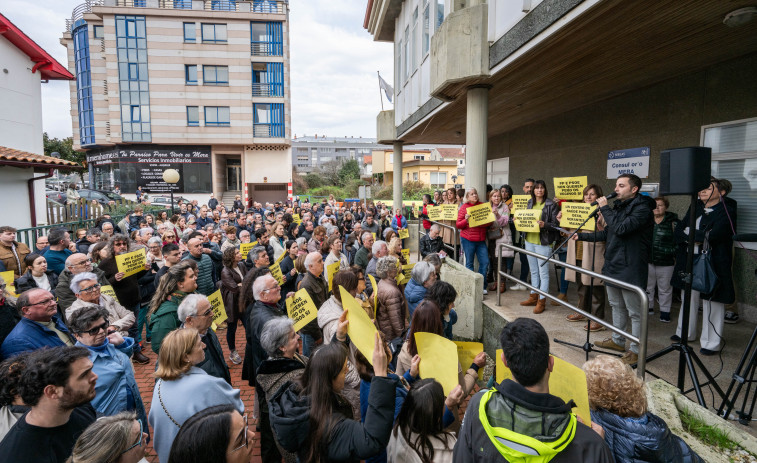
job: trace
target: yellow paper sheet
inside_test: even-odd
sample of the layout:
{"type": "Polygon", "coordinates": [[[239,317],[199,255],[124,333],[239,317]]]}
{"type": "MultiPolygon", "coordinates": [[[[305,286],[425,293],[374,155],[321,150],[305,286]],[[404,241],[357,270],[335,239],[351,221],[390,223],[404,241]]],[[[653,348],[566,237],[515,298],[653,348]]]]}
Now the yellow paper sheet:
{"type": "Polygon", "coordinates": [[[528,202],[532,197],[529,195],[513,195],[512,198],[513,206],[511,209],[511,213],[517,210],[526,209],[528,202]]]}
{"type": "Polygon", "coordinates": [[[284,284],[286,282],[285,278],[282,273],[279,264],[275,263],[269,266],[271,273],[271,274],[276,280],[280,286],[284,284]]]}
{"type": "Polygon", "coordinates": [[[426,209],[429,221],[437,221],[441,220],[442,216],[442,210],[440,206],[427,206],[426,209]]]}
{"type": "Polygon", "coordinates": [[[474,227],[487,224],[495,221],[496,219],[492,210],[491,204],[489,202],[470,207],[465,211],[471,216],[468,219],[468,224],[470,227],[474,227]]]}
{"type": "MultiPolygon", "coordinates": [[[[563,202],[561,208],[562,216],[561,214],[560,226],[564,228],[577,229],[596,208],[596,207],[586,203],[579,203],[563,202]]],[[[581,230],[593,231],[595,226],[595,218],[591,218],[581,230]]]]}
{"type": "Polygon", "coordinates": [[[374,317],[373,317],[375,320],[377,308],[377,296],[378,292],[377,283],[373,275],[369,274],[367,274],[373,290],[372,294],[374,310],[374,317]]]}
{"type": "Polygon", "coordinates": [[[208,298],[213,312],[213,323],[217,326],[224,322],[228,317],[225,308],[223,300],[220,289],[211,294],[208,298]]]}
{"type": "MultiPolygon", "coordinates": [[[[462,368],[465,370],[472,364],[476,356],[484,351],[483,344],[484,343],[474,342],[453,341],[457,346],[458,360],[462,368]]],[[[479,380],[483,380],[483,368],[479,368],[478,375],[479,380]]]]}
{"type": "Polygon", "coordinates": [[[300,224],[302,220],[301,219],[300,214],[292,214],[293,222],[297,223],[298,225],[300,224]]]}
{"type": "Polygon", "coordinates": [[[439,206],[442,211],[442,215],[441,220],[447,220],[456,221],[458,214],[458,205],[454,204],[443,204],[439,206]]]}
{"type": "Polygon", "coordinates": [[[587,176],[579,176],[575,177],[554,177],[555,195],[556,197],[561,199],[576,200],[583,200],[583,191],[587,184],[587,176]]]}
{"type": "Polygon", "coordinates": [[[8,271],[0,272],[0,278],[5,282],[6,286],[6,287],[11,286],[14,284],[14,272],[11,270],[12,271],[8,271]]]}
{"type": "Polygon", "coordinates": [[[524,209],[515,210],[514,219],[516,230],[524,232],[539,232],[540,228],[538,222],[541,218],[542,210],[524,209]]]}
{"type": "Polygon", "coordinates": [[[119,273],[123,272],[125,277],[135,274],[145,269],[146,261],[146,251],[144,247],[138,250],[116,256],[117,269],[119,273]]]}
{"type": "Polygon", "coordinates": [[[247,256],[252,249],[257,245],[257,241],[250,243],[241,243],[240,246],[240,253],[243,259],[246,259],[247,256]]]}
{"type": "Polygon", "coordinates": [[[113,285],[104,285],[106,286],[101,286],[100,291],[101,294],[105,294],[112,297],[114,299],[118,302],[118,299],[112,286],[113,285]]]}
{"type": "Polygon", "coordinates": [[[398,236],[400,239],[404,239],[409,238],[409,231],[405,228],[402,228],[398,229],[398,236]]]}
{"type": "Polygon", "coordinates": [[[401,254],[406,261],[409,261],[410,257],[410,250],[408,249],[402,249],[401,252],[401,254]]]}
{"type": "MultiPolygon", "coordinates": [[[[577,406],[574,413],[581,417],[586,425],[590,427],[591,421],[588,397],[588,389],[585,374],[582,369],[571,364],[557,357],[553,356],[554,360],[554,367],[549,380],[550,393],[564,400],[566,403],[570,400],[574,400],[577,406]]],[[[504,366],[502,359],[502,349],[497,349],[496,354],[496,379],[498,384],[507,379],[512,379],[512,374],[508,368],[504,366]]]]}
{"type": "Polygon", "coordinates": [[[294,294],[294,296],[286,299],[286,304],[288,317],[293,320],[295,332],[299,331],[305,326],[317,317],[317,309],[306,289],[301,289],[294,294]]]}
{"type": "Polygon", "coordinates": [[[341,293],[342,303],[343,308],[348,312],[347,319],[349,321],[348,328],[348,334],[351,341],[366,358],[370,362],[372,363],[375,341],[376,327],[373,322],[357,300],[347,291],[340,285],[338,289],[341,293]]]}
{"type": "Polygon", "coordinates": [[[374,241],[375,243],[377,236],[375,232],[373,232],[371,233],[374,241]]]}
{"type": "Polygon", "coordinates": [[[333,277],[339,270],[340,266],[340,262],[338,261],[333,263],[326,266],[327,274],[328,285],[330,292],[332,289],[333,277]]]}
{"type": "Polygon", "coordinates": [[[417,332],[414,334],[418,353],[421,358],[419,369],[420,377],[425,379],[432,378],[441,383],[446,397],[459,383],[458,370],[458,349],[456,344],[442,336],[431,333],[423,332],[417,332]]]}

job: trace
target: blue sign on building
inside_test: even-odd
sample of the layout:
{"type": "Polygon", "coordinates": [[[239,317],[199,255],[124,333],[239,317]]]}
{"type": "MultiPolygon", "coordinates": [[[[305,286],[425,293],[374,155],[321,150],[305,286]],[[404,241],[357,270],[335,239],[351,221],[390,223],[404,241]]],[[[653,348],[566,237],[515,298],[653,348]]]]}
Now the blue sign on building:
{"type": "Polygon", "coordinates": [[[641,178],[648,178],[649,168],[650,147],[641,147],[635,148],[610,151],[608,154],[607,165],[607,179],[614,179],[623,174],[634,174],[641,178]]]}

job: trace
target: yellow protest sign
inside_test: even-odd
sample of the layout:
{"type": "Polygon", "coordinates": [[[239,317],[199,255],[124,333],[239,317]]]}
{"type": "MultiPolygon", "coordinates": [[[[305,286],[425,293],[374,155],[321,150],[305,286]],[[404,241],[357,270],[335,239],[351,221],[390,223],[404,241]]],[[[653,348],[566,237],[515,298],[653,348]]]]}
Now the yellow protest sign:
{"type": "Polygon", "coordinates": [[[542,210],[524,209],[519,209],[515,211],[514,220],[516,230],[523,232],[539,232],[540,228],[538,222],[541,218],[542,210]]]}
{"type": "Polygon", "coordinates": [[[455,204],[443,204],[439,206],[442,212],[441,220],[447,220],[456,221],[458,214],[458,206],[455,204]]]}
{"type": "Polygon", "coordinates": [[[302,221],[300,215],[301,214],[292,214],[293,222],[298,224],[299,225],[302,221]]]}
{"type": "Polygon", "coordinates": [[[512,195],[512,204],[511,213],[517,210],[527,209],[528,202],[532,197],[529,195],[512,195]]]}
{"type": "Polygon", "coordinates": [[[376,327],[373,322],[357,300],[341,286],[338,288],[341,293],[342,305],[347,312],[348,328],[348,334],[351,341],[365,357],[368,361],[372,363],[375,341],[376,327]]]}
{"type": "Polygon", "coordinates": [[[442,210],[440,206],[427,206],[426,209],[428,217],[428,220],[433,221],[437,221],[441,220],[442,214],[442,210]]]}
{"type": "Polygon", "coordinates": [[[270,264],[269,268],[271,272],[271,276],[273,276],[281,287],[286,281],[285,278],[282,273],[279,264],[275,263],[271,265],[270,264]]]}
{"type": "Polygon", "coordinates": [[[557,198],[564,199],[583,200],[583,191],[587,184],[588,183],[587,176],[580,176],[576,177],[554,177],[555,194],[557,198]]]}
{"type": "Polygon", "coordinates": [[[411,263],[402,266],[402,273],[401,273],[404,277],[405,282],[409,281],[411,278],[412,269],[414,268],[415,264],[416,263],[411,263]]]}
{"type": "Polygon", "coordinates": [[[492,210],[491,204],[488,202],[467,208],[466,212],[471,215],[468,219],[468,224],[470,227],[474,227],[487,224],[495,221],[495,217],[492,210]]]}
{"type": "Polygon", "coordinates": [[[409,233],[408,229],[404,228],[399,228],[398,231],[398,236],[400,239],[404,239],[409,238],[409,233]]]}
{"type": "Polygon", "coordinates": [[[6,290],[11,296],[16,297],[18,297],[18,295],[16,292],[15,286],[13,285],[8,285],[6,286],[6,290]]]}
{"type": "Polygon", "coordinates": [[[456,344],[442,336],[431,333],[423,332],[414,333],[418,354],[421,358],[419,369],[420,377],[425,379],[432,378],[441,383],[446,397],[459,383],[458,370],[459,372],[458,359],[458,349],[456,344]]]}
{"type": "Polygon", "coordinates": [[[340,262],[338,261],[333,263],[326,266],[327,274],[328,285],[330,292],[332,289],[332,283],[334,275],[339,271],[340,266],[340,262]]]}
{"type": "Polygon", "coordinates": [[[240,253],[243,259],[246,259],[247,256],[252,249],[257,245],[257,240],[256,242],[248,243],[241,243],[240,246],[240,253]]]}
{"type": "Polygon", "coordinates": [[[228,317],[225,308],[223,300],[220,289],[208,296],[208,300],[210,303],[213,314],[213,323],[217,326],[224,322],[228,317]]]}
{"type": "Polygon", "coordinates": [[[286,304],[288,317],[293,320],[295,332],[299,331],[317,317],[317,309],[306,289],[301,289],[294,294],[294,296],[286,299],[286,304]]]}
{"type": "Polygon", "coordinates": [[[11,271],[8,271],[0,272],[0,278],[5,282],[6,286],[10,286],[14,284],[14,273],[11,269],[11,271]]]}
{"type": "Polygon", "coordinates": [[[145,248],[141,248],[141,249],[116,256],[117,269],[119,273],[123,272],[125,277],[135,274],[145,269],[146,261],[146,252],[145,248]]]}
{"type": "Polygon", "coordinates": [[[410,255],[410,250],[408,249],[402,249],[401,252],[402,257],[407,261],[409,261],[410,255]]]}
{"type": "MultiPolygon", "coordinates": [[[[564,228],[577,229],[596,208],[598,206],[592,206],[587,203],[579,203],[563,202],[561,208],[561,213],[560,226],[564,228]]],[[[593,231],[595,226],[595,218],[591,218],[584,226],[582,229],[585,230],[593,231]]]]}
{"type": "Polygon", "coordinates": [[[105,294],[111,297],[117,301],[118,303],[118,299],[112,285],[104,285],[106,286],[101,286],[100,291],[101,294],[105,294]]]}
{"type": "MultiPolygon", "coordinates": [[[[572,400],[577,404],[575,414],[581,417],[587,426],[591,426],[591,421],[588,394],[588,389],[585,374],[582,369],[571,364],[553,355],[554,362],[554,366],[550,375],[549,384],[550,394],[558,397],[567,402],[572,400]]],[[[512,379],[512,373],[504,364],[502,360],[502,349],[497,349],[496,354],[496,380],[498,384],[507,379],[512,379]]]]}
{"type": "Polygon", "coordinates": [[[375,232],[373,232],[371,233],[374,241],[375,243],[377,236],[375,232]]]}
{"type": "Polygon", "coordinates": [[[377,283],[373,275],[369,274],[367,274],[373,290],[372,294],[373,300],[374,312],[374,316],[373,318],[375,319],[377,307],[377,298],[378,290],[377,283]]]}
{"type": "MultiPolygon", "coordinates": [[[[463,369],[467,369],[473,362],[476,356],[484,350],[482,343],[474,342],[452,341],[457,345],[458,361],[463,369]]],[[[483,380],[483,368],[479,368],[478,375],[479,380],[483,380]]]]}

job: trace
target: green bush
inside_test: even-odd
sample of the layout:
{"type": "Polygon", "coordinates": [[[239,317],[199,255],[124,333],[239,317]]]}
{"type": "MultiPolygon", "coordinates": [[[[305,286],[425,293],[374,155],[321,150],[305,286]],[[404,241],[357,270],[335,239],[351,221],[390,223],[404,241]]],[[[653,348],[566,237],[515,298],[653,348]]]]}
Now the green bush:
{"type": "Polygon", "coordinates": [[[304,194],[316,197],[328,197],[333,194],[336,200],[341,201],[346,197],[348,197],[345,192],[345,190],[336,186],[322,186],[324,187],[314,188],[309,190],[304,194]]]}
{"type": "Polygon", "coordinates": [[[317,174],[311,173],[305,176],[304,179],[308,189],[312,189],[317,188],[323,186],[323,182],[322,177],[317,174]]]}
{"type": "MultiPolygon", "coordinates": [[[[433,195],[433,189],[427,186],[423,183],[419,181],[408,181],[403,184],[403,200],[422,200],[423,194],[429,194],[433,195]]],[[[389,200],[393,199],[393,185],[389,185],[373,192],[373,199],[380,200],[389,200]]]]}

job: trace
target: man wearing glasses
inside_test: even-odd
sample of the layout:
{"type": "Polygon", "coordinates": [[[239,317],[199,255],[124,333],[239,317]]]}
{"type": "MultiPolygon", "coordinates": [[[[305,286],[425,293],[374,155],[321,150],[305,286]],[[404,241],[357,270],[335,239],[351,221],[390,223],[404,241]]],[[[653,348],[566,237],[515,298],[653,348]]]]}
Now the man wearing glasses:
{"type": "Polygon", "coordinates": [[[92,261],[86,254],[80,253],[75,253],[67,258],[65,264],[65,268],[60,274],[58,284],[55,291],[61,311],[65,312],[73,303],[78,298],[70,288],[71,283],[75,275],[83,273],[93,273],[97,276],[97,281],[100,285],[105,286],[110,284],[107,279],[104,272],[98,268],[93,268],[92,261]]]}
{"type": "Polygon", "coordinates": [[[43,347],[74,346],[74,341],[67,327],[62,322],[57,314],[57,305],[54,297],[50,292],[39,288],[26,291],[20,295],[17,301],[17,307],[23,317],[7,337],[0,348],[0,353],[4,360],[24,352],[36,350],[43,347]]]}
{"type": "Polygon", "coordinates": [[[199,294],[190,294],[183,299],[177,310],[177,316],[183,327],[193,328],[198,331],[204,346],[205,358],[201,363],[194,365],[210,375],[223,379],[231,386],[230,372],[225,360],[221,345],[214,331],[210,329],[213,321],[213,312],[207,297],[199,294]]]}
{"type": "Polygon", "coordinates": [[[148,431],[146,413],[129,359],[135,345],[133,338],[123,336],[113,328],[113,323],[109,321],[110,316],[107,310],[96,305],[89,305],[74,312],[69,319],[69,325],[77,340],[76,346],[86,347],[89,352],[89,359],[93,365],[93,371],[97,376],[95,390],[96,394],[91,404],[99,414],[107,416],[126,411],[134,411],[144,430],[148,431]]]}
{"type": "Polygon", "coordinates": [[[134,314],[121,305],[112,297],[106,294],[101,294],[101,286],[95,274],[90,272],[86,272],[75,275],[69,288],[75,293],[77,300],[66,310],[65,314],[70,326],[72,317],[74,313],[88,306],[97,306],[106,310],[108,314],[108,319],[112,321],[108,329],[118,332],[124,337],[128,336],[129,329],[133,327],[135,320],[134,314]]]}

